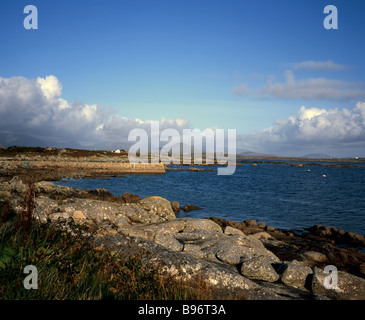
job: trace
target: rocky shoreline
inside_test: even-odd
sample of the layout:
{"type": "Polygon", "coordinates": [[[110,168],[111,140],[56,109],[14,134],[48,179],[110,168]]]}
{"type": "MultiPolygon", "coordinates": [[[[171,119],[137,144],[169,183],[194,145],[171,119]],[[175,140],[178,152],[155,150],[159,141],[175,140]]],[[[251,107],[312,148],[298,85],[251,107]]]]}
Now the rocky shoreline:
{"type": "MultiPolygon", "coordinates": [[[[105,189],[83,190],[60,186],[38,179],[34,186],[34,218],[41,223],[60,223],[67,231],[67,224],[71,222],[81,227],[85,236],[89,237],[96,250],[112,250],[122,256],[142,253],[146,264],[159,267],[162,272],[167,272],[183,279],[202,280],[219,291],[221,298],[229,298],[242,297],[249,300],[311,300],[338,299],[342,300],[365,299],[365,254],[357,249],[365,247],[365,240],[363,236],[325,226],[314,226],[301,235],[289,230],[278,230],[261,222],[250,220],[239,222],[226,220],[216,217],[203,219],[189,218],[176,218],[179,205],[157,196],[142,199],[137,195],[125,193],[120,197],[112,194],[105,189]],[[338,278],[337,288],[327,287],[325,282],[328,275],[325,271],[328,265],[336,266],[338,278]]],[[[0,201],[9,201],[16,212],[22,210],[23,197],[27,191],[26,175],[0,177],[0,201]]]]}
{"type": "Polygon", "coordinates": [[[40,158],[34,157],[25,157],[17,159],[11,158],[0,158],[0,176],[8,179],[15,175],[24,176],[32,176],[35,181],[42,181],[59,180],[65,177],[72,178],[89,178],[105,176],[120,176],[124,174],[165,174],[165,166],[162,164],[144,164],[140,163],[136,164],[131,164],[125,161],[117,160],[106,157],[105,159],[97,157],[80,158],[72,159],[55,156],[53,157],[44,157],[40,158]]]}

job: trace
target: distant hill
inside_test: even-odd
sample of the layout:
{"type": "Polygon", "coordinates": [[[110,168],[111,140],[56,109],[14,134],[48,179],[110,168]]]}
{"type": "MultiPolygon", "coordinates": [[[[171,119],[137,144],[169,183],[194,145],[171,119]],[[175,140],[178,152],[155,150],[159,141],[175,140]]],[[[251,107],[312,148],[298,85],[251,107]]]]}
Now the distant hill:
{"type": "Polygon", "coordinates": [[[1,132],[0,137],[0,146],[7,147],[17,145],[23,146],[40,147],[46,147],[47,145],[41,140],[25,134],[13,134],[1,132]]]}
{"type": "Polygon", "coordinates": [[[273,154],[259,153],[248,150],[242,149],[238,149],[236,150],[237,156],[250,157],[277,157],[277,155],[273,154]]]}
{"type": "Polygon", "coordinates": [[[301,158],[305,158],[318,159],[329,159],[334,158],[328,155],[329,154],[321,153],[312,153],[314,154],[309,154],[301,156],[301,158]]]}

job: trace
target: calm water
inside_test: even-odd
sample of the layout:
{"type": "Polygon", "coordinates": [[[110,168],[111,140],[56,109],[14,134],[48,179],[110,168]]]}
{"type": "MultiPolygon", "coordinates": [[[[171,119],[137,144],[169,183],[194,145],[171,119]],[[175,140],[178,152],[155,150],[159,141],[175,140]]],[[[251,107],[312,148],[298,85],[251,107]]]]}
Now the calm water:
{"type": "Polygon", "coordinates": [[[126,175],[122,177],[103,179],[72,179],[56,182],[56,184],[86,189],[104,188],[117,195],[121,195],[125,192],[137,194],[142,197],[157,195],[172,201],[179,201],[181,206],[192,204],[200,206],[204,209],[187,213],[181,211],[178,217],[205,217],[216,216],[237,221],[252,219],[263,221],[277,228],[292,229],[302,229],[317,224],[328,225],[365,235],[365,168],[311,166],[299,167],[286,165],[266,164],[258,164],[257,168],[249,164],[245,164],[237,167],[235,174],[230,176],[218,176],[216,172],[204,171],[200,172],[178,171],[168,171],[163,175],[126,175]],[[310,172],[305,171],[310,168],[310,172]]]}

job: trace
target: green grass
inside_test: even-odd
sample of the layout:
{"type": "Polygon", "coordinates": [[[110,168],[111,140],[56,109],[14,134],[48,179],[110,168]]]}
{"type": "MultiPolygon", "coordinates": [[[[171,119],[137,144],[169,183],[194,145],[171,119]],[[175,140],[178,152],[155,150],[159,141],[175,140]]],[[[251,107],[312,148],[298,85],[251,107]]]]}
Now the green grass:
{"type": "Polygon", "coordinates": [[[33,201],[30,187],[28,194],[25,198],[23,212],[18,215],[14,213],[8,201],[0,200],[0,299],[75,300],[94,299],[146,299],[162,299],[212,299],[214,292],[204,282],[198,281],[188,283],[170,276],[162,275],[156,269],[152,269],[142,262],[141,256],[132,256],[127,259],[123,259],[115,253],[104,250],[95,250],[87,239],[81,236],[81,231],[78,226],[72,225],[74,235],[60,230],[57,226],[39,224],[31,219],[33,201]],[[35,265],[38,272],[38,289],[24,289],[24,279],[28,276],[23,272],[26,265],[35,265]]]}

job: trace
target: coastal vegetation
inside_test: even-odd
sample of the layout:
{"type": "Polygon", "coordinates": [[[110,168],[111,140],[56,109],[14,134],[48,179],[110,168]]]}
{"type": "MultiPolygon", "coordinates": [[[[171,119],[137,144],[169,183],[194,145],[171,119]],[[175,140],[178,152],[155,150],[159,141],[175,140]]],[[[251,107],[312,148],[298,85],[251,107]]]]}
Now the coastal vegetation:
{"type": "Polygon", "coordinates": [[[24,209],[19,215],[12,210],[9,201],[2,199],[0,203],[0,299],[10,300],[19,299],[53,300],[64,300],[129,299],[135,300],[142,299],[162,300],[169,299],[210,299],[215,292],[203,282],[186,283],[171,276],[161,275],[156,268],[152,268],[142,263],[141,255],[131,256],[127,258],[122,258],[109,250],[95,250],[91,245],[88,238],[82,237],[82,228],[74,224],[69,224],[72,232],[65,232],[56,225],[40,224],[33,219],[32,214],[33,209],[32,188],[31,183],[24,200],[24,209]],[[36,265],[39,276],[38,290],[25,289],[23,281],[27,277],[23,269],[28,265],[36,265]]]}

